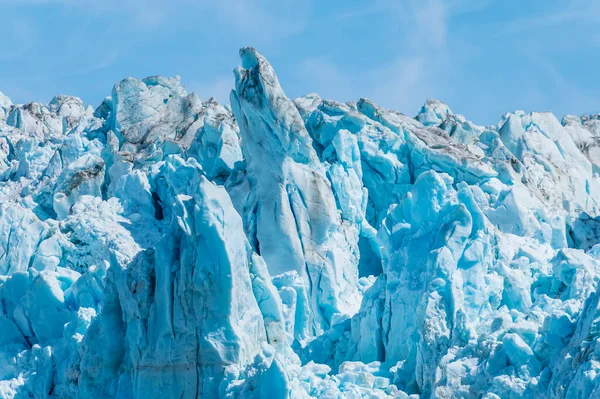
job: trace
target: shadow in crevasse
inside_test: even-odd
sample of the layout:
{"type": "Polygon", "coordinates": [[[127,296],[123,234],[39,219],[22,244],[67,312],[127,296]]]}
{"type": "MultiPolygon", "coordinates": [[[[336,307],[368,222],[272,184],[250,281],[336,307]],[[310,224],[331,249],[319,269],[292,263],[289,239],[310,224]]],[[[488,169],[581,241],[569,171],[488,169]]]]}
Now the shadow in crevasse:
{"type": "Polygon", "coordinates": [[[152,192],[152,204],[154,208],[154,216],[147,212],[143,212],[137,213],[135,210],[124,216],[129,220],[120,223],[132,236],[134,240],[141,248],[146,249],[150,248],[156,245],[162,239],[165,229],[169,229],[170,219],[165,220],[163,204],[159,196],[156,192],[152,192]]]}
{"type": "Polygon", "coordinates": [[[585,212],[578,214],[580,215],[567,226],[567,238],[569,247],[580,249],[587,251],[595,245],[600,243],[600,216],[596,217],[591,216],[585,212]]]}

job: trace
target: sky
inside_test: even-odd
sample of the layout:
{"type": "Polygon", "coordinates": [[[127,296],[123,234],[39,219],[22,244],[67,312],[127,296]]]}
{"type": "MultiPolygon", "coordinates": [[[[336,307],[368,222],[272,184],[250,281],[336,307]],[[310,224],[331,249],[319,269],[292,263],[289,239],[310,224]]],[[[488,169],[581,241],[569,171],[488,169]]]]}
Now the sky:
{"type": "Polygon", "coordinates": [[[0,0],[0,90],[17,103],[36,101],[47,103],[57,94],[75,95],[95,107],[110,93],[113,85],[125,77],[168,76],[179,75],[184,86],[206,100],[212,96],[225,103],[233,86],[232,69],[239,65],[238,49],[244,46],[253,46],[271,62],[287,95],[292,98],[315,91],[327,99],[346,101],[367,97],[386,108],[393,108],[413,117],[428,98],[437,98],[479,125],[495,124],[504,113],[520,109],[527,111],[551,111],[558,116],[600,112],[600,0],[586,0],[276,0],[0,0]]]}

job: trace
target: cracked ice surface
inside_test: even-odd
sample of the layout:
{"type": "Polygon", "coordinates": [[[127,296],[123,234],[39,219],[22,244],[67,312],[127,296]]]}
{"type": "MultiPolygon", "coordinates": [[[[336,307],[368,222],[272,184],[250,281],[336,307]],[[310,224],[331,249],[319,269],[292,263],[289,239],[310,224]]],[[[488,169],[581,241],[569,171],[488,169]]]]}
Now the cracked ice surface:
{"type": "Polygon", "coordinates": [[[388,398],[575,398],[600,397],[600,294],[600,116],[566,116],[559,122],[552,114],[515,112],[504,115],[497,126],[477,126],[438,100],[428,100],[415,118],[382,108],[368,99],[345,103],[323,99],[316,93],[288,100],[270,63],[253,48],[241,49],[241,66],[234,70],[235,87],[228,106],[187,93],[177,78],[123,79],[95,110],[76,97],[58,95],[48,104],[15,104],[0,92],[0,398],[388,398]]]}

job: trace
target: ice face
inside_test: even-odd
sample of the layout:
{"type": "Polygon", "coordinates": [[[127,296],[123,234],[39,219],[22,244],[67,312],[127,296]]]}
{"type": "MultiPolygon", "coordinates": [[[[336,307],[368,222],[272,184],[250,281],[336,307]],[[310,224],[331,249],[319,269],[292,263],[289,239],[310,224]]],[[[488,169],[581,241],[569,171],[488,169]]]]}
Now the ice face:
{"type": "Polygon", "coordinates": [[[307,314],[301,325],[295,324],[296,338],[300,340],[324,332],[331,324],[335,314],[354,314],[360,302],[357,289],[358,237],[356,226],[342,223],[331,183],[327,177],[325,168],[318,158],[298,110],[285,95],[270,64],[253,48],[245,48],[240,51],[243,67],[235,70],[236,87],[231,96],[233,112],[240,124],[240,133],[244,145],[242,149],[246,162],[246,179],[251,190],[237,207],[242,210],[255,249],[264,259],[271,275],[292,272],[297,272],[303,285],[301,289],[308,298],[307,309],[302,309],[303,302],[297,302],[294,313],[307,314]]]}
{"type": "Polygon", "coordinates": [[[579,398],[600,396],[598,329],[600,258],[600,116],[566,116],[560,123],[552,114],[515,112],[504,115],[497,126],[479,127],[437,100],[428,100],[415,118],[381,107],[367,99],[345,103],[328,100],[313,93],[291,101],[286,96],[270,63],[253,48],[240,50],[241,64],[235,71],[230,108],[186,92],[178,78],[123,79],[94,111],[77,98],[59,94],[48,104],[15,105],[0,92],[0,398],[217,398],[359,398],[505,398],[520,397],[579,398]]]}
{"type": "Polygon", "coordinates": [[[82,374],[79,384],[81,397],[110,397],[161,398],[166,396],[183,397],[217,397],[231,378],[231,367],[242,369],[254,365],[258,356],[264,353],[263,345],[285,343],[281,305],[277,302],[276,291],[259,265],[244,234],[241,217],[237,214],[224,188],[208,181],[195,160],[187,162],[175,155],[168,158],[154,177],[159,200],[164,208],[165,233],[156,246],[138,252],[131,262],[123,266],[117,262],[112,264],[106,278],[102,312],[89,328],[96,333],[86,335],[82,374]],[[109,367],[97,367],[105,361],[109,367]]]}
{"type": "Polygon", "coordinates": [[[0,93],[0,120],[5,120],[7,115],[8,110],[12,104],[10,98],[5,95],[1,92],[0,93]]]}

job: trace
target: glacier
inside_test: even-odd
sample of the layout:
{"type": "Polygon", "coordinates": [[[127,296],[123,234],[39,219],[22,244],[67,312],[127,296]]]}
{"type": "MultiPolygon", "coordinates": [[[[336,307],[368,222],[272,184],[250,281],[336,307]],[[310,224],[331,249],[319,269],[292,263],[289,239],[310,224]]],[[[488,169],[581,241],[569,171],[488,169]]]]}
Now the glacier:
{"type": "Polygon", "coordinates": [[[241,65],[233,71],[235,86],[228,105],[187,92],[177,76],[122,80],[96,109],[77,98],[59,94],[48,104],[15,104],[0,92],[0,398],[486,398],[600,398],[600,115],[566,116],[560,121],[550,113],[507,112],[495,126],[477,126],[438,100],[428,100],[414,118],[382,107],[367,99],[345,103],[324,99],[314,92],[293,100],[286,96],[270,63],[252,47],[240,49],[241,65]]]}

